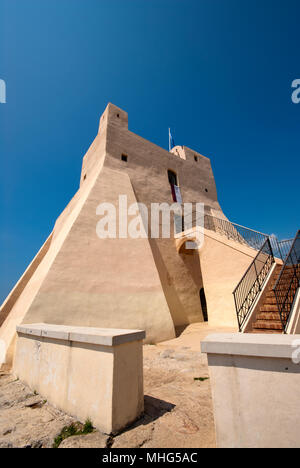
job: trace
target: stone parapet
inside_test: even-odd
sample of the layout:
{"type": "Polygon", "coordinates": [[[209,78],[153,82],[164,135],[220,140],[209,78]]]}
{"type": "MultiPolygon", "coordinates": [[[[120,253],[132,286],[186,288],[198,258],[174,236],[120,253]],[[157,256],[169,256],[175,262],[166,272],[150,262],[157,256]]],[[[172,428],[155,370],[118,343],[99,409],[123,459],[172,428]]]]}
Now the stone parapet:
{"type": "Polygon", "coordinates": [[[14,373],[17,377],[39,393],[53,405],[83,422],[89,418],[97,429],[105,433],[115,433],[139,417],[143,410],[143,374],[142,341],[145,336],[145,332],[140,330],[110,329],[89,327],[80,327],[39,323],[33,324],[23,324],[17,327],[17,339],[16,352],[13,369],[14,373]]]}

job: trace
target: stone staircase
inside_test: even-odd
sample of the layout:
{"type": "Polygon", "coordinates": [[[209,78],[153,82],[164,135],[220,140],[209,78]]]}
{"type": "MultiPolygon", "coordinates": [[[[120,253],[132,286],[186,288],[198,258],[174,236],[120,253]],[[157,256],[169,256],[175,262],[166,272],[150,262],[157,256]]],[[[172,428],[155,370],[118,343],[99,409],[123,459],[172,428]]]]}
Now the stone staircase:
{"type": "MultiPolygon", "coordinates": [[[[283,329],[276,301],[275,295],[273,289],[280,274],[282,266],[278,264],[275,268],[270,284],[268,288],[264,302],[256,316],[256,319],[252,325],[252,333],[283,333],[283,329]]],[[[288,282],[292,276],[293,272],[285,274],[285,278],[284,281],[288,282]]]]}

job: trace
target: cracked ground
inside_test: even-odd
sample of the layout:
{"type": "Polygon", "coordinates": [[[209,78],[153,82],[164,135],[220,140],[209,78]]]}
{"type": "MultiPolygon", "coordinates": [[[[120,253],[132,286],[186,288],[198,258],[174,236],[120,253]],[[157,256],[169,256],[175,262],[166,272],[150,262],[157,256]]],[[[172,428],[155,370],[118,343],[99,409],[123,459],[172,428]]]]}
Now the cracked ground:
{"type": "MultiPolygon", "coordinates": [[[[215,435],[210,384],[206,355],[200,352],[200,342],[208,333],[225,331],[223,330],[210,329],[206,324],[193,324],[186,328],[179,338],[155,345],[144,345],[144,378],[145,412],[139,420],[116,436],[108,436],[96,430],[89,434],[69,437],[60,444],[59,448],[83,447],[142,448],[206,448],[215,447],[215,435]]],[[[69,425],[76,420],[53,407],[39,395],[8,373],[1,373],[0,378],[0,448],[19,447],[45,448],[52,447],[54,440],[64,427],[69,425]]]]}

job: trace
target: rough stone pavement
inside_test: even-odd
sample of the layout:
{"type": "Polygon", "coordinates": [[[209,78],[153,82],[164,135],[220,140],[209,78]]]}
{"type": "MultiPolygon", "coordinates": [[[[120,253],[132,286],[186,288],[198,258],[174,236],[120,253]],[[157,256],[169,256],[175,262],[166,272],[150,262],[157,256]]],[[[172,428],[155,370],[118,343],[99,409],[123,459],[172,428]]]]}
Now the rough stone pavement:
{"type": "MultiPolygon", "coordinates": [[[[186,328],[179,338],[155,345],[144,345],[144,378],[145,412],[142,418],[118,435],[110,437],[97,431],[87,435],[74,436],[66,439],[60,444],[60,448],[82,447],[143,448],[207,448],[215,446],[215,435],[210,385],[209,379],[202,381],[193,379],[201,377],[205,378],[209,377],[206,356],[200,352],[200,340],[212,332],[234,331],[230,329],[211,329],[205,324],[193,324],[186,328]]],[[[1,373],[0,378],[0,448],[8,447],[52,447],[54,439],[64,427],[76,421],[49,404],[39,395],[8,373],[1,373]]]]}
{"type": "Polygon", "coordinates": [[[71,424],[73,419],[48,404],[41,396],[36,394],[12,375],[4,373],[0,375],[0,448],[32,448],[51,447],[56,436],[64,426],[71,424]]]}

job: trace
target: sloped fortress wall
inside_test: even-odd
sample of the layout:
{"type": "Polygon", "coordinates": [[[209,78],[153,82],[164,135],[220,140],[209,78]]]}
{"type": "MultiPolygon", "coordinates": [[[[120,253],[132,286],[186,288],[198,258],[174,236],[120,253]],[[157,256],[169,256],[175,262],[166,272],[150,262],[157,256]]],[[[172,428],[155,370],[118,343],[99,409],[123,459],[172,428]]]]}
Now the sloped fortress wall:
{"type": "Polygon", "coordinates": [[[132,328],[146,328],[148,341],[163,340],[174,336],[174,327],[153,257],[148,239],[99,239],[96,232],[96,227],[99,217],[95,213],[100,200],[117,206],[119,191],[127,195],[129,204],[136,200],[128,175],[125,173],[114,171],[104,167],[92,188],[87,199],[54,261],[25,318],[26,322],[42,322],[83,326],[100,326],[106,328],[132,328]]]}
{"type": "Polygon", "coordinates": [[[15,330],[20,323],[47,323],[65,325],[141,329],[146,329],[146,342],[154,342],[169,339],[175,336],[175,330],[193,322],[203,321],[199,292],[205,281],[201,271],[201,261],[178,254],[173,237],[152,239],[113,238],[99,239],[96,232],[96,227],[100,217],[97,213],[97,208],[100,203],[106,202],[118,207],[119,195],[127,195],[128,205],[135,202],[142,203],[149,209],[152,203],[173,203],[168,176],[168,169],[176,173],[183,203],[203,202],[207,212],[219,217],[225,218],[218,202],[214,178],[209,159],[185,147],[176,146],[171,153],[128,131],[128,114],[110,103],[101,117],[98,134],[83,159],[80,188],[56,222],[48,250],[35,266],[35,270],[11,309],[0,330],[0,339],[4,340],[7,350],[6,361],[11,362],[13,354],[15,330]]]}

